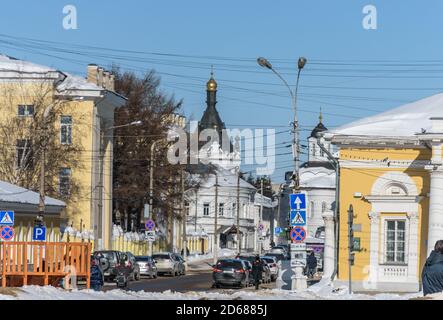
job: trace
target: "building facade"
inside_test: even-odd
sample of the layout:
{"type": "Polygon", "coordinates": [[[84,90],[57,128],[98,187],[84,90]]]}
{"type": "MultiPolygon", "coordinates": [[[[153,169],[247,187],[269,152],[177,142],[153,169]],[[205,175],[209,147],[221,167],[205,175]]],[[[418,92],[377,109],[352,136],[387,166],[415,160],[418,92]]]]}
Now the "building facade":
{"type": "Polygon", "coordinates": [[[420,287],[420,277],[423,266],[436,241],[443,238],[443,219],[441,214],[442,190],[442,142],[443,124],[441,106],[443,102],[443,94],[438,94],[341,127],[325,134],[326,138],[340,147],[340,223],[338,281],[346,282],[349,278],[348,265],[348,225],[347,211],[352,204],[354,211],[354,236],[358,245],[355,254],[355,262],[352,268],[352,279],[355,290],[376,291],[418,291],[420,287]]]}
{"type": "Polygon", "coordinates": [[[88,66],[86,79],[44,66],[0,55],[0,107],[2,111],[0,119],[4,128],[19,123],[20,130],[0,134],[2,144],[12,146],[10,153],[4,153],[5,161],[11,164],[12,169],[8,171],[0,170],[1,179],[38,190],[37,176],[30,176],[25,172],[38,172],[42,162],[35,163],[35,156],[42,152],[43,144],[33,136],[39,130],[48,130],[52,135],[40,140],[54,139],[46,153],[46,190],[66,202],[66,208],[56,223],[62,233],[68,225],[78,230],[89,232],[91,237],[100,248],[110,248],[112,223],[112,127],[115,108],[122,106],[125,102],[124,98],[114,92],[112,74],[95,65],[88,66]],[[58,150],[57,169],[52,165],[54,148],[58,150]]]}

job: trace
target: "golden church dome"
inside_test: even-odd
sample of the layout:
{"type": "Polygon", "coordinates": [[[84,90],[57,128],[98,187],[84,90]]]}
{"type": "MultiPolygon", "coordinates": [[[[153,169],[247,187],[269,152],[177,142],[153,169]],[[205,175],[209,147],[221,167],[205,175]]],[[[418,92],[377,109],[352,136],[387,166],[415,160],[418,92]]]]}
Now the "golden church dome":
{"type": "Polygon", "coordinates": [[[210,91],[216,91],[217,89],[217,83],[213,77],[211,76],[210,80],[207,83],[207,90],[210,91]]]}

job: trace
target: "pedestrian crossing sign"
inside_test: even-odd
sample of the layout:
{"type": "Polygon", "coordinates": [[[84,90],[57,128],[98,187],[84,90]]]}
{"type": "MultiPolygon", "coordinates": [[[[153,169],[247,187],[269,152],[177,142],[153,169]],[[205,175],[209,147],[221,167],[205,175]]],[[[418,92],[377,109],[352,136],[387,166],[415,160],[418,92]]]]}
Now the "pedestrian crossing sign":
{"type": "Polygon", "coordinates": [[[291,226],[304,226],[307,224],[306,217],[306,210],[291,210],[290,216],[291,226]]]}
{"type": "Polygon", "coordinates": [[[0,225],[11,226],[15,225],[14,224],[14,211],[0,211],[0,225]]]}

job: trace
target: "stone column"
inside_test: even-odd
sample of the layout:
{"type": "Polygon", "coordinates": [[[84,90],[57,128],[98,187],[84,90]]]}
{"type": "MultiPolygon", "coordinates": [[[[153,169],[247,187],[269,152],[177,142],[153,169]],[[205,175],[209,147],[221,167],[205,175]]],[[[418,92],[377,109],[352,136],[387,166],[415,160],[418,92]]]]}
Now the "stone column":
{"type": "Polygon", "coordinates": [[[419,220],[419,216],[418,212],[407,212],[407,216],[409,220],[409,228],[408,255],[408,280],[412,282],[418,282],[419,280],[417,276],[418,272],[419,251],[418,244],[419,220]]]}
{"type": "Polygon", "coordinates": [[[332,275],[334,271],[335,255],[335,248],[334,225],[334,215],[332,211],[328,210],[322,214],[322,218],[324,219],[325,229],[324,255],[323,259],[324,261],[323,274],[323,278],[327,278],[329,279],[332,275]]]}
{"type": "Polygon", "coordinates": [[[430,186],[429,221],[428,231],[427,254],[428,256],[434,248],[436,241],[443,239],[443,168],[440,166],[433,166],[430,172],[430,186]]]}
{"type": "Polygon", "coordinates": [[[370,233],[370,256],[369,275],[369,279],[367,279],[367,283],[371,284],[371,287],[375,289],[378,280],[379,252],[379,245],[380,223],[380,212],[370,212],[369,215],[371,228],[370,233]]]}

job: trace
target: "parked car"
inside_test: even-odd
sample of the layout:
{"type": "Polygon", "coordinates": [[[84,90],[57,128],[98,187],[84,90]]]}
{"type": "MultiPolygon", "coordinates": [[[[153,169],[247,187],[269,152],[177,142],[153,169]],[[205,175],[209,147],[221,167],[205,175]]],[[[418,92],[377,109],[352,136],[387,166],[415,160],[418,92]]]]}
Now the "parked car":
{"type": "Polygon", "coordinates": [[[185,262],[186,262],[182,256],[176,253],[173,254],[176,260],[179,264],[179,274],[181,275],[185,275],[186,273],[186,269],[185,262]]]}
{"type": "Polygon", "coordinates": [[[272,248],[269,252],[270,253],[274,253],[283,254],[284,256],[288,256],[288,252],[284,247],[278,246],[276,246],[272,248]]]}
{"type": "Polygon", "coordinates": [[[101,265],[105,281],[114,281],[118,273],[117,270],[117,266],[120,264],[121,258],[122,253],[118,251],[112,250],[108,250],[104,251],[96,251],[92,254],[96,257],[101,261],[100,265],[101,265]]]}
{"type": "MultiPolygon", "coordinates": [[[[271,272],[266,262],[262,259],[261,258],[263,266],[262,281],[263,283],[267,283],[271,282],[271,272]]],[[[252,273],[252,265],[255,260],[256,260],[256,256],[254,255],[237,255],[237,259],[245,260],[251,264],[251,275],[252,273]]]]}
{"type": "Polygon", "coordinates": [[[151,278],[157,278],[158,273],[156,264],[154,259],[150,256],[136,256],[135,258],[139,266],[140,270],[140,275],[143,276],[148,276],[151,278]]]}
{"type": "Polygon", "coordinates": [[[139,281],[140,279],[140,269],[139,265],[136,260],[135,256],[130,252],[125,252],[126,256],[127,254],[126,265],[130,270],[129,269],[130,280],[135,281],[139,281]]]}
{"type": "Polygon", "coordinates": [[[250,276],[249,277],[249,281],[248,285],[254,285],[254,279],[252,275],[252,264],[251,262],[247,260],[242,260],[245,262],[247,269],[248,272],[250,276]]]}
{"type": "Polygon", "coordinates": [[[158,261],[156,263],[158,274],[169,274],[173,276],[177,276],[180,275],[183,270],[181,266],[179,265],[181,264],[180,260],[176,257],[174,253],[168,252],[165,252],[161,253],[156,253],[152,255],[152,258],[156,261],[158,261]]]}
{"type": "Polygon", "coordinates": [[[265,254],[267,255],[266,256],[270,257],[274,257],[278,260],[276,261],[279,262],[283,260],[288,260],[287,256],[284,256],[286,255],[279,253],[275,253],[269,252],[265,254]]]}
{"type": "Polygon", "coordinates": [[[267,264],[270,269],[271,277],[271,281],[275,281],[277,279],[279,272],[279,267],[278,262],[276,257],[272,256],[263,256],[262,258],[267,264]]]}
{"type": "Polygon", "coordinates": [[[217,264],[213,266],[213,273],[214,287],[218,288],[223,285],[238,286],[243,288],[249,286],[251,277],[246,264],[245,260],[235,259],[222,259],[218,260],[217,264]]]}

